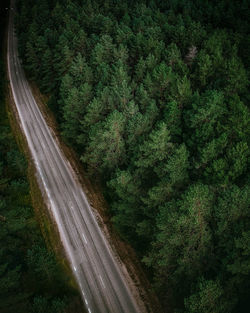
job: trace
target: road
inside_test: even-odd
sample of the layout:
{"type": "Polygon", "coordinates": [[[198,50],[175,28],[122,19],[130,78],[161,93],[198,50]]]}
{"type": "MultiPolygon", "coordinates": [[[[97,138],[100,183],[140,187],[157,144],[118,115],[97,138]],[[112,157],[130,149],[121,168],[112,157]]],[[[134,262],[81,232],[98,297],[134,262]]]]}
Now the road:
{"type": "Polygon", "coordinates": [[[33,161],[36,167],[38,179],[47,199],[48,205],[56,222],[62,243],[80,289],[82,298],[88,313],[138,313],[139,309],[129,287],[121,268],[99,226],[80,184],[74,176],[68,162],[56,142],[40,111],[27,81],[18,56],[17,43],[13,22],[14,10],[10,10],[7,57],[8,61],[8,72],[13,96],[21,122],[21,126],[26,137],[33,161]]]}

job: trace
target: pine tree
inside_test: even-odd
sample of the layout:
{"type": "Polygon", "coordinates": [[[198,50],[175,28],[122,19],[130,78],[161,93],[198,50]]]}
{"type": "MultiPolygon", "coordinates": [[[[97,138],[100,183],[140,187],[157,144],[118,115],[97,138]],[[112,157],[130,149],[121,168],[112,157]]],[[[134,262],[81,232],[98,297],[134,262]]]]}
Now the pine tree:
{"type": "Polygon", "coordinates": [[[125,161],[125,146],[123,136],[125,124],[125,119],[122,113],[115,110],[102,122],[98,123],[92,127],[90,132],[89,143],[84,154],[81,158],[83,162],[88,163],[89,169],[94,170],[101,172],[106,169],[110,170],[116,168],[125,161]]]}

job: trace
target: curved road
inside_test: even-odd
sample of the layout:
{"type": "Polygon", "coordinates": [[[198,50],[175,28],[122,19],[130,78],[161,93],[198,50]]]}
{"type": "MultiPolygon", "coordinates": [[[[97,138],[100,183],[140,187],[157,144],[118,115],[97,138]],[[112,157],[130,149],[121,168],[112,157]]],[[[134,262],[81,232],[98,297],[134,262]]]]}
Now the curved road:
{"type": "Polygon", "coordinates": [[[68,162],[55,141],[36,103],[24,74],[17,52],[17,42],[13,22],[13,10],[10,10],[8,37],[8,71],[12,92],[21,122],[42,187],[46,193],[51,210],[58,227],[61,239],[79,286],[84,303],[89,313],[139,313],[138,308],[116,259],[113,254],[97,223],[81,187],[72,175],[68,162]]]}

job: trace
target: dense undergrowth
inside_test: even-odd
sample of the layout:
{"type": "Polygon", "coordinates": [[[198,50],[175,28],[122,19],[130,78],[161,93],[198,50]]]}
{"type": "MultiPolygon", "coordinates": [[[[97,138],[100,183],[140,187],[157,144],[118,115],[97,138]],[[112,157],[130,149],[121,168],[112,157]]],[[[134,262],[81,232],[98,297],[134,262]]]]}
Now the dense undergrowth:
{"type": "Polygon", "coordinates": [[[91,1],[19,0],[17,21],[20,54],[24,61],[26,71],[39,85],[42,91],[50,95],[49,105],[55,113],[65,140],[76,150],[92,177],[99,177],[103,183],[110,206],[114,224],[122,236],[132,244],[145,265],[166,311],[208,313],[244,312],[249,305],[250,240],[249,201],[250,197],[249,172],[249,85],[249,1],[236,1],[220,0],[216,2],[200,0],[184,1],[138,1],[95,0],[91,1]]]}
{"type": "Polygon", "coordinates": [[[55,256],[52,251],[48,249],[43,238],[32,208],[29,187],[27,180],[27,164],[24,155],[20,152],[18,147],[12,134],[6,110],[6,82],[3,42],[6,18],[2,8],[8,7],[8,3],[1,3],[1,17],[0,24],[1,40],[0,63],[0,177],[0,313],[62,313],[69,304],[73,294],[68,285],[67,278],[58,265],[55,256]]]}

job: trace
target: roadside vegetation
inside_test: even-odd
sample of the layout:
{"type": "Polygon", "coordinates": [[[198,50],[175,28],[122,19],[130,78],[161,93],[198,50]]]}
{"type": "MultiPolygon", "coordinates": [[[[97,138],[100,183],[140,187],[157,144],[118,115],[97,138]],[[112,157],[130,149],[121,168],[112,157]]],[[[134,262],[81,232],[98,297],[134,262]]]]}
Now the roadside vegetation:
{"type": "Polygon", "coordinates": [[[145,267],[166,312],[191,313],[243,313],[250,304],[250,211],[249,140],[250,136],[249,91],[249,1],[235,1],[173,0],[169,1],[61,0],[18,0],[17,22],[20,54],[29,77],[37,82],[42,92],[49,95],[49,105],[55,114],[65,141],[75,149],[91,177],[100,180],[104,186],[114,225],[124,239],[132,244],[145,267]]]}
{"type": "MultiPolygon", "coordinates": [[[[1,39],[0,64],[0,180],[0,295],[0,313],[59,313],[66,312],[65,310],[72,299],[73,292],[70,288],[67,280],[68,276],[64,274],[58,265],[54,254],[47,246],[41,232],[31,204],[31,200],[28,181],[27,180],[27,163],[24,156],[19,150],[11,130],[6,110],[7,84],[5,72],[4,51],[4,42],[3,42],[6,17],[1,7],[1,14],[0,24],[1,39]]],[[[8,6],[3,3],[3,8],[8,6]]]]}

